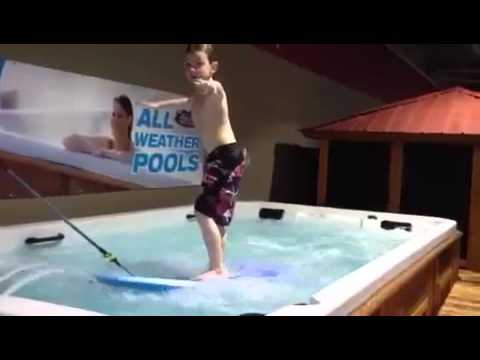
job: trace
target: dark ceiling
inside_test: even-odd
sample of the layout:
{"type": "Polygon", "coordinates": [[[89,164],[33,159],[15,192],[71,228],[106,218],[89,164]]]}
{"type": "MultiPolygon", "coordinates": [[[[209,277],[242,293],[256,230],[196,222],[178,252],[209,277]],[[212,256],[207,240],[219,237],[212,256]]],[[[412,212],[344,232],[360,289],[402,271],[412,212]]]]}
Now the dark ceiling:
{"type": "Polygon", "coordinates": [[[437,88],[442,89],[454,86],[461,86],[473,90],[480,90],[480,44],[385,44],[389,49],[393,51],[411,65],[437,88]]]}
{"type": "Polygon", "coordinates": [[[427,93],[436,90],[429,80],[405,61],[403,56],[399,56],[384,44],[257,44],[256,46],[288,61],[334,81],[347,87],[354,89],[378,99],[388,102],[399,100],[427,93]]]}
{"type": "Polygon", "coordinates": [[[257,46],[277,56],[346,86],[387,102],[391,102],[422,95],[437,90],[441,90],[455,86],[461,86],[468,89],[480,91],[480,44],[257,44],[257,46]]]}

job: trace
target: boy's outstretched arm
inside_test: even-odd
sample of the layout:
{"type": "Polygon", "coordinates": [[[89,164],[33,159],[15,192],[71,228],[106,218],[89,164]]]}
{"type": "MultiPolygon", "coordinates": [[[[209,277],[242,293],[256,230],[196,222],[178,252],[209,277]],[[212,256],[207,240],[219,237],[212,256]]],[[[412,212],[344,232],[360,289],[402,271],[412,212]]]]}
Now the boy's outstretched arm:
{"type": "Polygon", "coordinates": [[[155,108],[176,107],[183,107],[190,106],[190,99],[188,98],[182,98],[178,99],[167,100],[155,101],[141,101],[140,104],[144,106],[155,108]]]}

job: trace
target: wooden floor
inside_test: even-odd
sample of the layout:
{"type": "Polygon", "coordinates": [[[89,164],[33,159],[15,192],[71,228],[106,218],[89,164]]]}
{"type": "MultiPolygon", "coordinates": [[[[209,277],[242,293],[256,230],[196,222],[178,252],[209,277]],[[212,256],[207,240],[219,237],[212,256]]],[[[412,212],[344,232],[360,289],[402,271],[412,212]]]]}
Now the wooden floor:
{"type": "Polygon", "coordinates": [[[460,279],[453,288],[447,300],[441,310],[438,316],[480,316],[480,273],[475,273],[465,270],[461,270],[459,275],[460,279]]]}

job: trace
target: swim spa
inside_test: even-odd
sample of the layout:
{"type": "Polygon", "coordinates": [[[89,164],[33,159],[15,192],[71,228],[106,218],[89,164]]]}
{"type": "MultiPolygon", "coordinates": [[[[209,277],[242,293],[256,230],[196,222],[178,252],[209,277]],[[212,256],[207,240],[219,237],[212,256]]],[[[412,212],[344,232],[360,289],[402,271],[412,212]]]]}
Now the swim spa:
{"type": "MultiPolygon", "coordinates": [[[[430,315],[436,313],[453,285],[458,271],[458,234],[455,221],[434,218],[257,202],[241,202],[238,207],[236,220],[229,233],[227,249],[228,266],[233,271],[243,267],[274,269],[278,275],[270,278],[247,277],[234,280],[220,280],[200,284],[193,288],[177,290],[166,293],[138,292],[106,286],[95,281],[95,274],[111,274],[119,271],[104,260],[85,241],[62,222],[52,222],[0,228],[0,315],[186,315],[235,316],[249,314],[277,316],[314,315],[430,315]],[[259,214],[264,208],[285,210],[282,220],[260,218],[259,214]],[[59,239],[42,245],[26,245],[26,239],[55,237],[59,239]]],[[[113,252],[136,275],[169,278],[188,278],[205,269],[207,259],[197,225],[188,218],[191,206],[79,219],[74,223],[101,245],[113,252]]]]}

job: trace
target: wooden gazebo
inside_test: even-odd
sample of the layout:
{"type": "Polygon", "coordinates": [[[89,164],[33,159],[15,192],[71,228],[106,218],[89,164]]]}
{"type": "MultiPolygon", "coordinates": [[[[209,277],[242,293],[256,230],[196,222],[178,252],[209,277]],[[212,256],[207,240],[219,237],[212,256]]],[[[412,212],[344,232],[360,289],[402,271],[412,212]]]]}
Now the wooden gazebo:
{"type": "Polygon", "coordinates": [[[389,212],[400,212],[403,180],[404,160],[404,148],[407,143],[457,144],[466,145],[472,149],[471,162],[471,174],[467,174],[471,179],[468,215],[468,231],[465,235],[467,247],[467,266],[473,270],[480,270],[480,94],[457,87],[445,91],[441,91],[394,103],[330,123],[300,130],[306,137],[319,140],[320,147],[317,201],[318,205],[327,205],[329,158],[329,150],[331,141],[376,142],[388,143],[390,151],[388,186],[388,200],[385,210],[389,212]]]}

